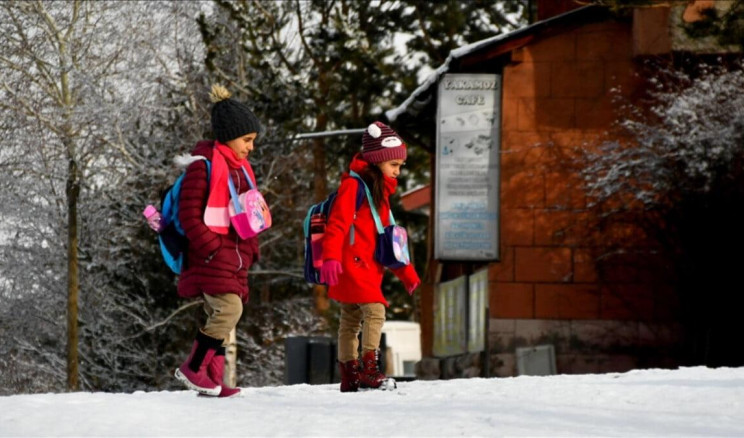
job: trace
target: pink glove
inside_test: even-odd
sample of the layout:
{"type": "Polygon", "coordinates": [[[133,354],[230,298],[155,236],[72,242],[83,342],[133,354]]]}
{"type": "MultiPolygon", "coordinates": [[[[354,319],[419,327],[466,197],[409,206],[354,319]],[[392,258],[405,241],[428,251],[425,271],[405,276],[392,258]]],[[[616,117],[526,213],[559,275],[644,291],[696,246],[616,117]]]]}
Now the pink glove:
{"type": "Polygon", "coordinates": [[[343,273],[343,271],[340,262],[333,260],[325,260],[320,270],[320,282],[328,285],[329,286],[335,286],[338,282],[338,276],[343,273]]]}
{"type": "Polygon", "coordinates": [[[416,281],[409,285],[406,285],[406,289],[409,295],[409,296],[413,294],[413,292],[417,289],[420,284],[420,280],[416,280],[416,281]]]}

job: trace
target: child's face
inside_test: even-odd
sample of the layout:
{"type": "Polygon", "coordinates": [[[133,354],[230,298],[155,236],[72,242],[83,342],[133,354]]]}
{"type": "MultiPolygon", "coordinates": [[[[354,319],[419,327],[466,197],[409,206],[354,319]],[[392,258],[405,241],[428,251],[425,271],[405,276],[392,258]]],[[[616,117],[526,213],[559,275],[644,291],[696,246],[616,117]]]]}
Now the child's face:
{"type": "Polygon", "coordinates": [[[238,159],[246,159],[250,152],[254,151],[254,142],[257,136],[257,133],[250,133],[234,139],[227,141],[226,144],[229,147],[234,151],[238,159]]]}
{"type": "Polygon", "coordinates": [[[404,165],[404,160],[398,159],[394,159],[377,164],[380,169],[385,176],[395,179],[399,176],[401,167],[404,165]]]}

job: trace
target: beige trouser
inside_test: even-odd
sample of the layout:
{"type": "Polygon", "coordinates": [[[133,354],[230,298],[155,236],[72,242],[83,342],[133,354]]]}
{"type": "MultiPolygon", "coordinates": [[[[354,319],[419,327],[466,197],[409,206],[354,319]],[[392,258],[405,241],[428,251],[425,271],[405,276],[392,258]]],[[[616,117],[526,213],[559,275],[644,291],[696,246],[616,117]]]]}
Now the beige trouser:
{"type": "Polygon", "coordinates": [[[241,316],[243,309],[243,304],[239,295],[231,293],[213,295],[203,294],[204,302],[204,310],[207,315],[207,320],[201,331],[210,337],[223,340],[223,346],[226,346],[230,331],[235,328],[241,316]]]}
{"type": "Polygon", "coordinates": [[[353,360],[358,358],[358,336],[361,329],[362,332],[362,352],[379,349],[383,324],[385,321],[385,306],[380,303],[350,304],[346,303],[341,303],[340,321],[338,335],[338,360],[342,362],[353,360]]]}

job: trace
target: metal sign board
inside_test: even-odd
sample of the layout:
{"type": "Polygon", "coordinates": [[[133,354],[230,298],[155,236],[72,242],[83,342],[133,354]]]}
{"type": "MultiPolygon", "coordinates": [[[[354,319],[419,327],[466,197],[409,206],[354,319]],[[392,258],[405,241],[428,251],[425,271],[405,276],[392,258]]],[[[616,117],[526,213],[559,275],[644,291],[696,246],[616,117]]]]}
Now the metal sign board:
{"type": "Polygon", "coordinates": [[[488,268],[479,271],[469,276],[468,283],[469,290],[468,315],[468,352],[473,353],[485,351],[486,310],[489,296],[488,291],[488,268]]]}
{"type": "Polygon", "coordinates": [[[541,345],[537,346],[516,348],[517,370],[519,376],[526,375],[543,376],[556,374],[556,364],[555,353],[553,345],[541,345]]]}
{"type": "Polygon", "coordinates": [[[436,289],[434,315],[434,332],[433,353],[435,357],[443,357],[464,354],[467,350],[467,318],[466,314],[467,310],[466,303],[467,295],[466,291],[467,285],[467,277],[463,276],[456,279],[438,284],[436,289]]]}
{"type": "Polygon", "coordinates": [[[440,80],[438,90],[435,203],[435,259],[446,260],[492,261],[499,259],[499,232],[498,223],[499,201],[499,175],[501,75],[491,74],[447,74],[440,80]]]}

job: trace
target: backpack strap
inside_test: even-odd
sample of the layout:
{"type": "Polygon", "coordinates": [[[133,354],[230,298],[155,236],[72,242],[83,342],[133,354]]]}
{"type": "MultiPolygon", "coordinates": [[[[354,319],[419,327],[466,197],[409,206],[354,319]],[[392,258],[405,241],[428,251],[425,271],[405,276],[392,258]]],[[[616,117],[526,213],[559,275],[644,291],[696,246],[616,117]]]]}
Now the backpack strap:
{"type": "MultiPolygon", "coordinates": [[[[232,202],[236,213],[242,213],[243,209],[239,202],[238,198],[239,198],[238,194],[231,177],[228,174],[228,184],[231,195],[232,202]]],[[[248,183],[251,189],[255,190],[256,188],[247,171],[244,166],[240,166],[248,183]]]]}
{"type": "MultiPolygon", "coordinates": [[[[163,223],[165,227],[171,222],[173,222],[179,235],[186,235],[178,218],[181,185],[185,177],[186,171],[184,170],[174,183],[164,195],[161,199],[161,211],[164,221],[163,223]]],[[[198,155],[196,156],[190,156],[187,161],[181,161],[187,166],[194,162],[204,160],[206,167],[206,174],[207,192],[209,189],[209,185],[211,169],[211,163],[205,156],[198,155]]]]}
{"type": "MultiPolygon", "coordinates": [[[[351,176],[358,180],[358,184],[356,201],[354,219],[356,218],[356,213],[360,208],[365,199],[365,193],[366,185],[361,177],[354,171],[350,171],[351,176]]],[[[355,240],[354,226],[353,221],[350,228],[350,245],[353,245],[355,240]]]]}
{"type": "MultiPolygon", "coordinates": [[[[376,208],[375,208],[372,195],[367,185],[356,172],[350,171],[351,175],[360,180],[364,188],[365,192],[376,227],[379,235],[384,233],[384,228],[376,208]]],[[[389,213],[390,225],[396,225],[396,223],[391,208],[389,213]]]]}

